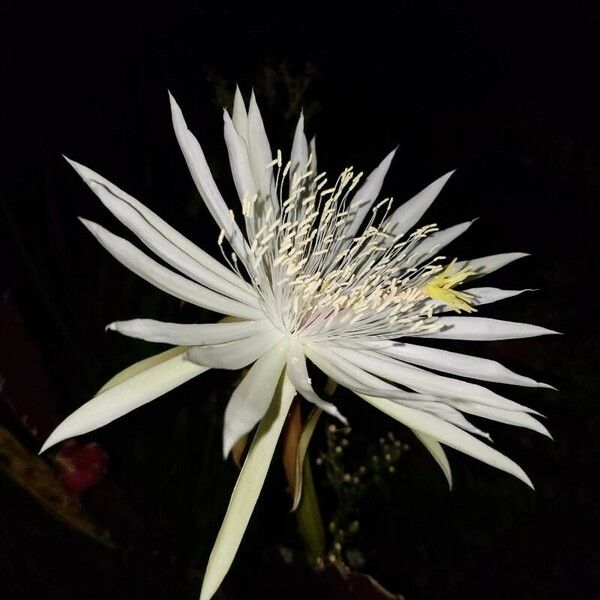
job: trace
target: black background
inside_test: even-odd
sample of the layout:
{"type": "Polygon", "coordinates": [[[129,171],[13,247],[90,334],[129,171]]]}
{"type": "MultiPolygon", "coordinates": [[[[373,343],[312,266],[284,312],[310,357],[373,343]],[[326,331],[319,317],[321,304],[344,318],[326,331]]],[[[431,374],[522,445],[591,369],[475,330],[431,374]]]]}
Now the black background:
{"type": "MultiPolygon", "coordinates": [[[[150,354],[150,347],[103,333],[106,322],[138,316],[197,318],[195,312],[153,292],[110,259],[75,219],[80,214],[120,231],[60,156],[62,152],[90,166],[149,205],[176,227],[213,252],[218,231],[197,199],[171,129],[166,89],[170,89],[199,137],[224,194],[233,196],[221,134],[221,106],[230,102],[236,81],[247,95],[254,84],[274,147],[289,148],[293,123],[286,77],[310,82],[303,96],[309,132],[318,132],[319,163],[331,172],[350,164],[369,170],[397,143],[400,148],[385,186],[385,193],[403,200],[449,169],[459,169],[430,214],[441,226],[481,217],[453,249],[457,256],[470,257],[515,250],[533,253],[485,284],[540,290],[484,313],[543,325],[563,332],[565,336],[477,347],[476,351],[559,387],[559,393],[516,390],[513,396],[546,413],[555,442],[505,427],[490,427],[497,445],[524,465],[537,487],[535,494],[503,475],[452,452],[457,489],[450,495],[431,461],[416,444],[386,496],[371,498],[364,510],[366,571],[409,600],[436,598],[599,598],[598,498],[594,489],[599,455],[597,270],[598,204],[600,173],[598,58],[599,13],[594,3],[476,2],[311,3],[195,2],[163,4],[3,3],[0,13],[0,290],[18,310],[50,373],[55,414],[61,418],[89,397],[102,382],[131,361],[150,354]]],[[[225,388],[231,380],[221,373],[190,385],[92,436],[110,455],[109,477],[136,517],[121,533],[128,551],[111,553],[64,529],[7,480],[0,486],[0,588],[8,598],[193,598],[236,472],[219,461],[219,421],[223,404],[201,403],[206,387],[225,388]]],[[[296,543],[278,475],[274,475],[258,508],[222,598],[305,598],[301,580],[271,570],[263,548],[296,543]]],[[[350,399],[342,398],[366,439],[390,427],[390,422],[350,399]]],[[[88,497],[88,509],[115,522],[114,496],[103,486],[88,497]]],[[[40,446],[7,410],[1,418],[31,450],[40,446]]]]}

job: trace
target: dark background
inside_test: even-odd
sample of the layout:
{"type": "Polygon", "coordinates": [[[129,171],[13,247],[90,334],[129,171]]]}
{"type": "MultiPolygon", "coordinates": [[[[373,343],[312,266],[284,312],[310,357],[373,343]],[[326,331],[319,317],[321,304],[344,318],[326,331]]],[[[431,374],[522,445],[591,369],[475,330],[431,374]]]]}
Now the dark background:
{"type": "MultiPolygon", "coordinates": [[[[7,381],[0,408],[0,423],[34,453],[49,430],[117,371],[157,349],[103,332],[106,322],[138,316],[177,320],[211,319],[149,288],[111,260],[75,219],[79,214],[121,231],[59,155],[63,153],[95,169],[140,199],[211,252],[218,233],[198,199],[171,129],[166,89],[172,91],[202,143],[223,193],[233,196],[221,134],[221,106],[230,102],[236,81],[247,95],[254,84],[273,145],[288,150],[300,91],[310,132],[318,132],[319,164],[330,172],[350,164],[367,171],[397,143],[401,146],[384,190],[401,201],[452,167],[458,170],[430,214],[444,227],[479,215],[480,219],[451,250],[465,258],[516,250],[533,254],[487,280],[485,285],[540,290],[481,313],[548,326],[565,336],[477,346],[474,351],[557,386],[561,391],[511,390],[511,397],[546,413],[555,442],[506,426],[489,426],[497,446],[523,465],[537,485],[535,494],[503,474],[452,452],[456,489],[450,494],[433,462],[405,430],[350,398],[340,397],[361,449],[391,428],[412,446],[384,491],[366,498],[362,509],[364,570],[407,599],[600,598],[599,506],[594,487],[599,459],[597,253],[600,172],[598,64],[599,15],[594,3],[426,2],[362,3],[355,7],[340,1],[267,4],[200,2],[180,3],[3,3],[0,12],[0,292],[3,301],[0,374],[7,381]]],[[[195,598],[205,563],[235,478],[235,467],[220,460],[220,420],[232,377],[219,372],[192,383],[82,440],[99,442],[109,456],[107,478],[80,497],[85,514],[108,530],[116,545],[111,549],[67,527],[0,470],[0,598],[195,598]]],[[[277,460],[221,598],[317,598],[304,574],[279,564],[274,547],[300,548],[277,460]]]]}

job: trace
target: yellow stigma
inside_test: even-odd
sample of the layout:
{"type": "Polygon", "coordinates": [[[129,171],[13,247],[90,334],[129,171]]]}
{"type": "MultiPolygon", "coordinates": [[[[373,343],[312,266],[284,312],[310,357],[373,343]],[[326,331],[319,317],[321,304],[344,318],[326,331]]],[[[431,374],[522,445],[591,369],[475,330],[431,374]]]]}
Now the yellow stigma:
{"type": "Polygon", "coordinates": [[[452,289],[457,285],[463,282],[474,273],[466,268],[454,272],[456,259],[449,264],[428,283],[425,285],[425,293],[431,298],[442,302],[457,312],[464,311],[469,313],[477,311],[472,305],[471,307],[472,297],[470,294],[452,289]]]}

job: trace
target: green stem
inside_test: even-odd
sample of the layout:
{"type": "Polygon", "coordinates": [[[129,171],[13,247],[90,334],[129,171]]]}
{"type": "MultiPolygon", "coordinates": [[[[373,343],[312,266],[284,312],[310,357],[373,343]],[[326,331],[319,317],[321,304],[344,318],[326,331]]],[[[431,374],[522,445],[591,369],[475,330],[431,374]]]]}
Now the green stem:
{"type": "Polygon", "coordinates": [[[299,532],[304,542],[308,560],[311,564],[315,564],[319,558],[323,557],[325,550],[325,534],[314,483],[310,461],[307,454],[304,460],[302,478],[303,476],[302,496],[296,513],[299,532]]]}

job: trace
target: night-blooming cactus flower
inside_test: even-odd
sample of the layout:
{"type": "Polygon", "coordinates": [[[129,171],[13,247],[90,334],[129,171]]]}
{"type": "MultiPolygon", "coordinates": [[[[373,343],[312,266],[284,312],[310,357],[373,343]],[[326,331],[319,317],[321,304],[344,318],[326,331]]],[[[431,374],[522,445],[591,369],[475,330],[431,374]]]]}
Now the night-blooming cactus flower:
{"type": "Polygon", "coordinates": [[[236,442],[258,425],[210,558],[200,598],[208,600],[216,591],[230,567],[258,497],[290,405],[296,393],[344,423],[338,408],[317,395],[308,373],[307,358],[327,376],[388,415],[409,427],[434,457],[451,484],[450,470],[442,444],[460,451],[532,484],[520,466],[479,439],[489,437],[465,418],[464,413],[530,429],[548,435],[544,426],[532,416],[536,412],[466,379],[533,387],[548,387],[490,360],[433,348],[428,343],[440,339],[469,340],[502,340],[554,333],[538,326],[461,314],[475,312],[476,306],[515,296],[521,292],[488,287],[456,288],[469,281],[487,274],[525,255],[511,252],[459,262],[445,260],[438,252],[469,228],[470,221],[441,230],[432,224],[415,228],[452,173],[445,174],[398,208],[379,194],[394,153],[390,153],[367,178],[349,168],[333,179],[318,171],[314,141],[307,143],[302,115],[295,130],[289,162],[272,152],[254,95],[247,110],[237,90],[232,116],[224,112],[224,134],[242,215],[237,219],[218,190],[198,141],[188,129],[178,104],[170,97],[175,133],[200,195],[220,229],[218,243],[227,267],[181,235],[143,204],[91,170],[72,161],[68,161],[114,216],[133,232],[161,262],[97,224],[83,220],[84,225],[116,259],[151,284],[181,300],[228,317],[215,324],[180,324],[141,319],[111,323],[107,328],[132,337],[175,346],[170,350],[131,366],[107,383],[94,398],[70,415],[48,438],[43,450],[62,440],[97,429],[210,369],[249,369],[230,399],[225,412],[223,450],[226,457],[236,442]]]}

